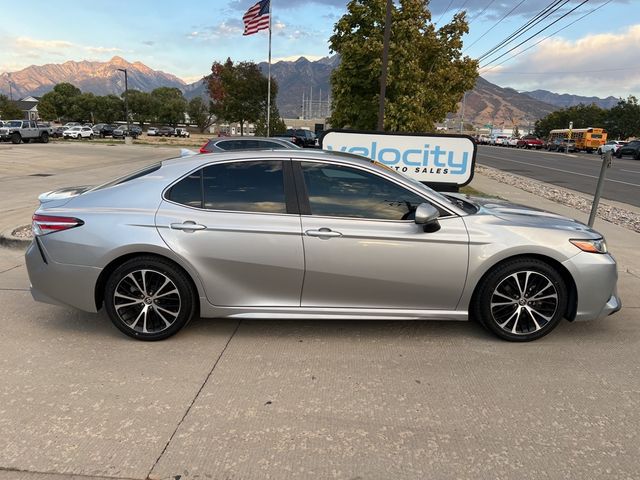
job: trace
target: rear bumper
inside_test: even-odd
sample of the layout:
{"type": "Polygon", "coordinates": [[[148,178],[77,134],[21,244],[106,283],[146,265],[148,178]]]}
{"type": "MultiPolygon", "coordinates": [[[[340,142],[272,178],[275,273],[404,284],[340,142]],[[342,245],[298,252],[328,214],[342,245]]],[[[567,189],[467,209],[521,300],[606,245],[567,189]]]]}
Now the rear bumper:
{"type": "Polygon", "coordinates": [[[89,312],[97,312],[95,301],[95,287],[102,269],[93,267],[55,263],[47,254],[46,250],[34,240],[28,248],[25,255],[26,265],[31,285],[30,289],[34,300],[45,303],[71,306],[89,312]]]}

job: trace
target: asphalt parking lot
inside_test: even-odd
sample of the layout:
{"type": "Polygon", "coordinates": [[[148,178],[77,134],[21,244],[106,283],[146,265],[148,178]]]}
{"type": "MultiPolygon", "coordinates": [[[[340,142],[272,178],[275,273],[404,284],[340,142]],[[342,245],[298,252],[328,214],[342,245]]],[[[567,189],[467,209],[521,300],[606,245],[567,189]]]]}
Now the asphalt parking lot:
{"type": "MultiPolygon", "coordinates": [[[[499,341],[472,322],[438,322],[234,320],[199,319],[169,341],[140,343],[120,334],[103,313],[94,315],[32,301],[21,251],[0,247],[0,472],[0,479],[116,478],[121,479],[248,479],[252,478],[427,479],[467,478],[516,479],[598,478],[631,479],[640,477],[640,367],[637,360],[640,349],[640,274],[625,258],[633,258],[632,248],[624,249],[619,288],[625,306],[620,313],[599,322],[564,323],[548,337],[525,345],[499,341]]],[[[18,221],[35,203],[36,193],[60,186],[97,183],[178,152],[173,148],[77,145],[21,145],[20,155],[0,144],[0,209],[18,221]]],[[[611,250],[639,235],[607,224],[611,250]]],[[[478,189],[504,188],[499,194],[507,198],[511,191],[479,177],[478,189]]],[[[544,208],[555,208],[541,199],[529,199],[544,208]]]]}

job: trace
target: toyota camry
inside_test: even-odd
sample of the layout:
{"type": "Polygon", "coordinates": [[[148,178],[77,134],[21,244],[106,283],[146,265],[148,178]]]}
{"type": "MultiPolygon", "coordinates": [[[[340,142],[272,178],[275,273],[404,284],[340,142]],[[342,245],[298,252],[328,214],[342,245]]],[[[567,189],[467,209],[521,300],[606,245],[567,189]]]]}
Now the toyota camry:
{"type": "Polygon", "coordinates": [[[92,313],[104,308],[114,325],[125,334],[141,340],[161,340],[176,333],[195,317],[334,319],[427,319],[466,320],[473,317],[502,339],[513,341],[536,340],[553,330],[561,320],[597,320],[622,308],[616,291],[617,269],[602,235],[582,223],[557,215],[496,200],[470,198],[455,194],[445,196],[382,165],[354,155],[306,150],[276,150],[215,153],[167,160],[101,186],[69,188],[43,194],[33,218],[34,240],[25,255],[34,299],[71,306],[92,313]]]}

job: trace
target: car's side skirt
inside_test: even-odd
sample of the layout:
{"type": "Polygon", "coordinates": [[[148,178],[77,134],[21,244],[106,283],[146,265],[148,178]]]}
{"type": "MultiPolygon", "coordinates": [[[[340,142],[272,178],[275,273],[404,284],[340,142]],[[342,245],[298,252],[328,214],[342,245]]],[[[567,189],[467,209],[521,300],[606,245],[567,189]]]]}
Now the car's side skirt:
{"type": "Polygon", "coordinates": [[[201,317],[245,318],[282,319],[330,319],[335,320],[339,319],[350,320],[449,320],[464,321],[468,320],[468,311],[440,310],[390,309],[345,308],[309,307],[215,307],[205,301],[201,302],[201,317]]]}

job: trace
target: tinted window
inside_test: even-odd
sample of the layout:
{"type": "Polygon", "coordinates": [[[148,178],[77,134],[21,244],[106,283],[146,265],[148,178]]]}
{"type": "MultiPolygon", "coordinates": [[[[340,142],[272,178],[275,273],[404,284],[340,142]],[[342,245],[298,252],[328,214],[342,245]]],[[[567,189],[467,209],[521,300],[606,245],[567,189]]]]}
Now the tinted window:
{"type": "Polygon", "coordinates": [[[204,208],[210,209],[240,211],[275,213],[286,213],[286,205],[283,179],[282,162],[278,161],[254,161],[252,162],[236,162],[210,166],[203,169],[204,208]]]}
{"type": "Polygon", "coordinates": [[[404,220],[414,218],[415,208],[421,203],[426,202],[423,198],[379,176],[351,168],[303,162],[302,167],[311,209],[313,215],[363,218],[395,220],[404,220]]]}
{"type": "Polygon", "coordinates": [[[168,199],[174,202],[193,207],[202,208],[202,170],[191,174],[173,186],[170,190],[167,196],[168,199]]]}

